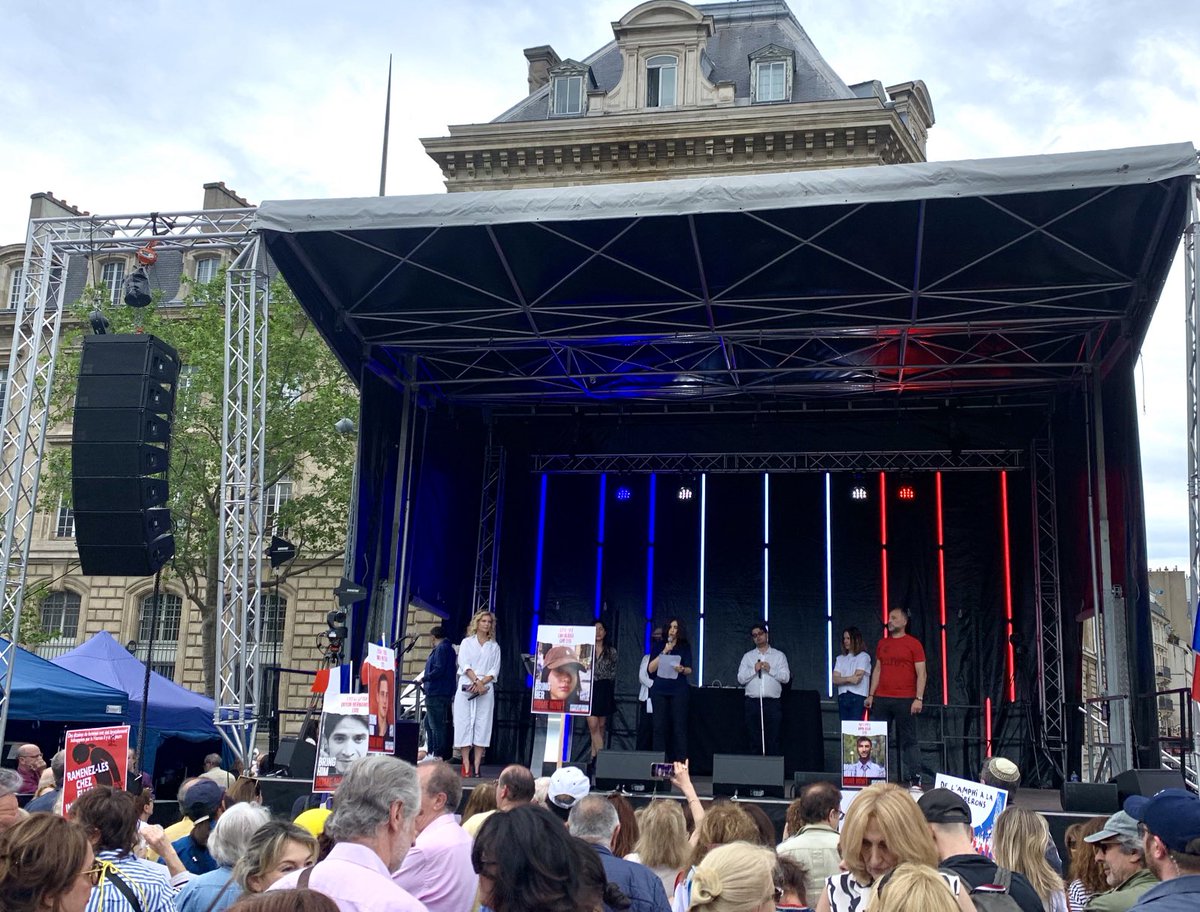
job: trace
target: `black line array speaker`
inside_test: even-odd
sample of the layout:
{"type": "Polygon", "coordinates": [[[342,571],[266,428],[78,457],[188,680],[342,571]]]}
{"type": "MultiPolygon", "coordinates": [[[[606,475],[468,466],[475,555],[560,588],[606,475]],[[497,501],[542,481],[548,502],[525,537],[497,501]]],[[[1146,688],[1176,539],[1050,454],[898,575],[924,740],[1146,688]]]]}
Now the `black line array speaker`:
{"type": "Polygon", "coordinates": [[[179,368],[177,352],[163,341],[147,334],[85,335],[73,419],[72,456],[72,504],[75,520],[75,538],[84,575],[145,576],[154,574],[175,552],[166,476],[169,465],[169,446],[179,368]]]}
{"type": "Polygon", "coordinates": [[[1142,796],[1151,797],[1163,789],[1172,788],[1182,789],[1186,788],[1181,771],[1162,769],[1134,769],[1122,772],[1111,781],[1115,782],[1121,804],[1130,796],[1142,796]]]}
{"type": "Polygon", "coordinates": [[[784,797],[784,756],[773,756],[713,754],[713,794],[745,798],[784,797]]]}
{"type": "Polygon", "coordinates": [[[1061,788],[1061,801],[1064,813],[1083,813],[1097,815],[1110,815],[1122,809],[1118,797],[1118,789],[1116,783],[1088,783],[1073,781],[1064,781],[1061,788]]]}

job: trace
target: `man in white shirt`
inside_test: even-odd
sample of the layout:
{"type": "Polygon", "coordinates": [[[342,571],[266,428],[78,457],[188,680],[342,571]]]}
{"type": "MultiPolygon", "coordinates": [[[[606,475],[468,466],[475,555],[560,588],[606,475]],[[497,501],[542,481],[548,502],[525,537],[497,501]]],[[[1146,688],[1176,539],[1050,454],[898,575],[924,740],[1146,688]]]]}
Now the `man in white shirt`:
{"type": "Polygon", "coordinates": [[[780,651],[770,646],[768,629],[765,621],[754,623],[750,632],[755,645],[742,658],[738,672],[738,682],[745,687],[745,717],[747,729],[751,736],[751,747],[754,752],[774,756],[781,755],[779,738],[782,718],[781,698],[782,686],[790,682],[790,672],[786,656],[780,651]]]}
{"type": "Polygon", "coordinates": [[[846,785],[864,787],[872,781],[885,780],[887,775],[886,770],[883,766],[875,762],[872,756],[874,745],[872,739],[866,736],[860,736],[856,743],[857,762],[844,765],[843,780],[846,785]]]}

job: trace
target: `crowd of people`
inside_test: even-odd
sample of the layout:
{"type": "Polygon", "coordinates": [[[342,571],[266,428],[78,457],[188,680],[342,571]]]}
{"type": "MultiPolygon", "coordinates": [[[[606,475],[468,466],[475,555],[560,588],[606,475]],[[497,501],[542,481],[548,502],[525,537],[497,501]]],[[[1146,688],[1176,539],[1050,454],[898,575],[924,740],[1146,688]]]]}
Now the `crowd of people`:
{"type": "Polygon", "coordinates": [[[146,823],[141,794],[109,786],[93,787],[62,811],[3,810],[24,785],[18,771],[0,771],[0,908],[6,912],[468,912],[769,912],[773,910],[869,912],[1175,912],[1200,908],[1200,799],[1181,789],[1127,799],[1123,812],[1074,825],[1067,833],[1068,864],[1059,872],[1045,817],[1015,803],[995,821],[992,858],[979,854],[968,803],[942,787],[919,794],[890,783],[875,783],[856,794],[844,814],[841,790],[831,782],[811,782],[788,807],[781,842],[769,817],[755,803],[699,800],[685,762],[675,763],[673,781],[686,800],[660,796],[637,810],[624,795],[593,793],[585,771],[567,766],[540,780],[520,764],[504,768],[493,787],[477,786],[464,806],[461,771],[434,757],[415,766],[391,756],[369,755],[351,763],[328,808],[307,808],[293,821],[273,818],[252,781],[240,776],[227,790],[212,776],[187,780],[180,789],[181,822],[166,830],[146,823]]]}

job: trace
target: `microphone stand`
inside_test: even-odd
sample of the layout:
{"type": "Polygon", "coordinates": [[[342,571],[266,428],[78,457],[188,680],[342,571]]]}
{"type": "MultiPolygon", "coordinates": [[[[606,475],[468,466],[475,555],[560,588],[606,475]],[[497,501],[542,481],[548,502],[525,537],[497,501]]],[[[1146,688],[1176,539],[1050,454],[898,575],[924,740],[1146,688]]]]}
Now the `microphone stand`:
{"type": "Polygon", "coordinates": [[[764,717],[763,696],[762,671],[760,667],[757,674],[760,682],[759,693],[760,729],[761,755],[765,757],[765,728],[764,717]]]}

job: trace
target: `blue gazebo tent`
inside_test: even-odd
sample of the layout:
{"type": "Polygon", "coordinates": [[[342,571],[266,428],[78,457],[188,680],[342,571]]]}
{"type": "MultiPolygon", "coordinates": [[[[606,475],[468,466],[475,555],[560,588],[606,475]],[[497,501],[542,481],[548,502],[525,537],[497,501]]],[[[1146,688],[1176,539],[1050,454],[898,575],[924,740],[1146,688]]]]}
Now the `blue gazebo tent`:
{"type": "MultiPolygon", "coordinates": [[[[18,646],[7,654],[14,657],[14,675],[8,707],[10,719],[26,721],[59,721],[100,726],[123,724],[128,721],[129,699],[125,692],[53,663],[18,646]]],[[[0,688],[7,679],[7,661],[0,655],[0,688]]]]}

